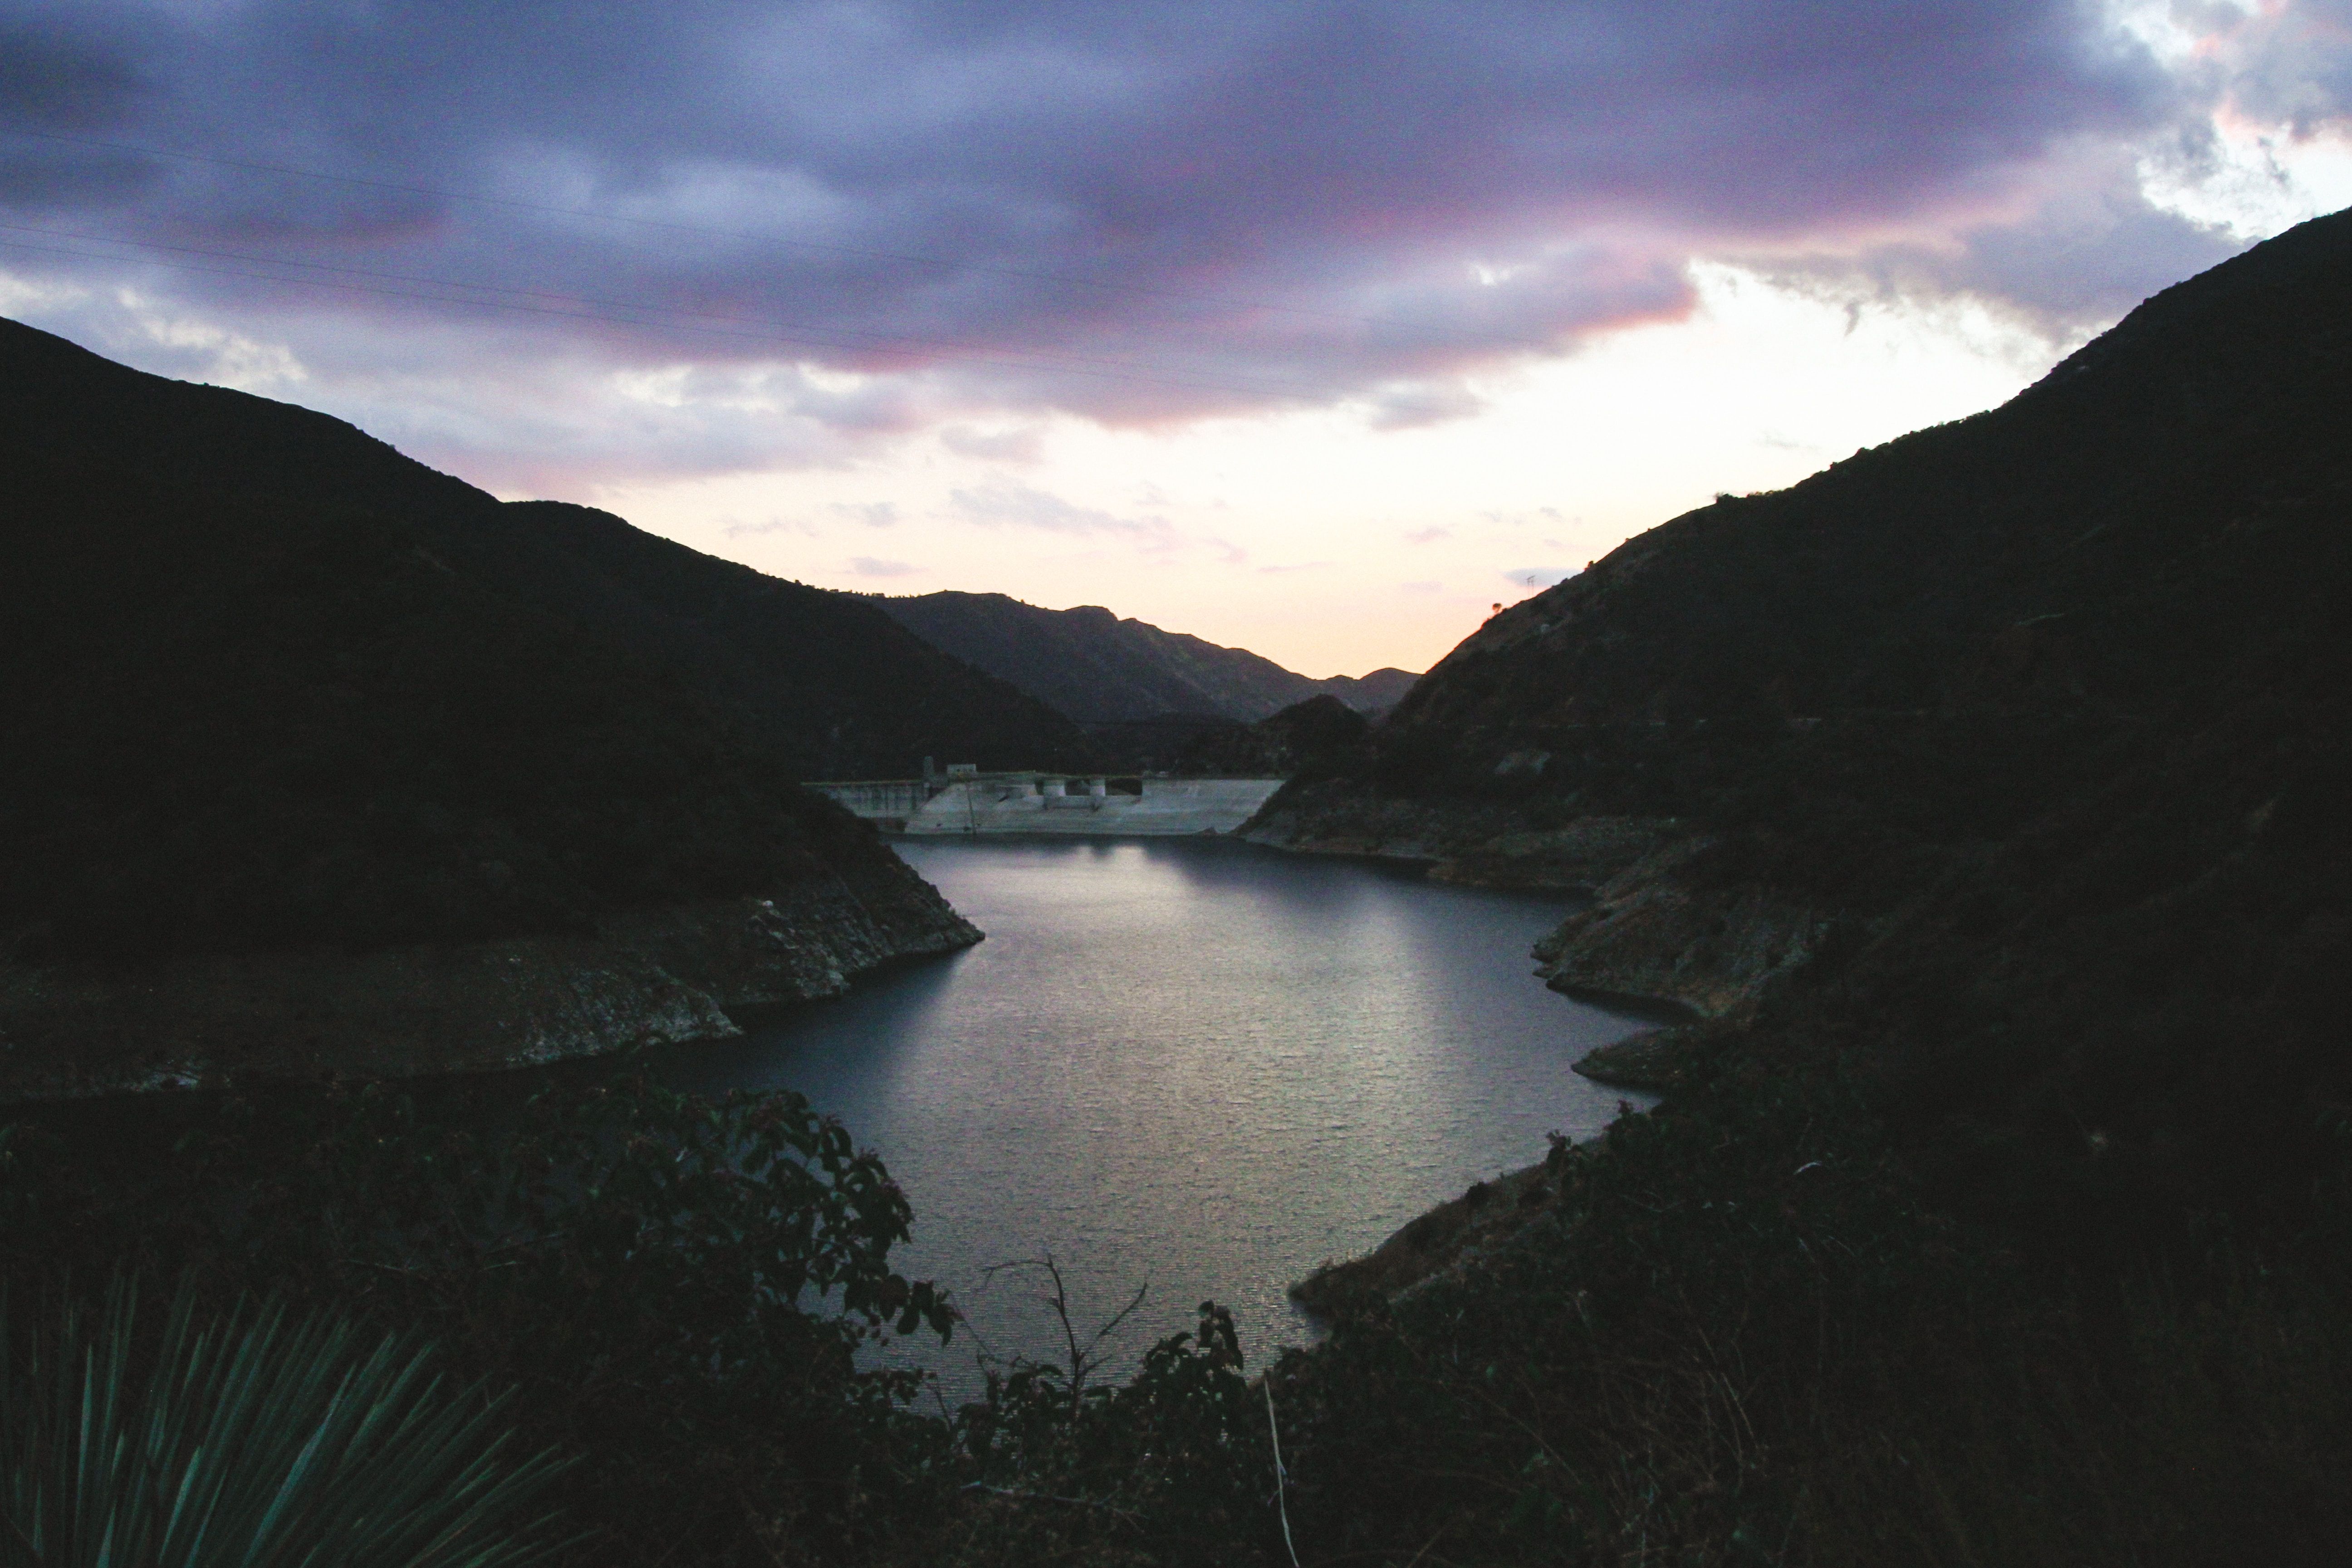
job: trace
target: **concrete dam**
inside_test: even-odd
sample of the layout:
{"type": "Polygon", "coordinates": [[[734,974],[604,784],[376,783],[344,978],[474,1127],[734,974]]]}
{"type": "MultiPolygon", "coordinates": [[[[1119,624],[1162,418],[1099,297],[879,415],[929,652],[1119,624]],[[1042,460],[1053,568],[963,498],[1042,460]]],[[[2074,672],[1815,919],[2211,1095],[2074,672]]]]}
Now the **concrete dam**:
{"type": "Polygon", "coordinates": [[[819,782],[807,784],[887,832],[922,837],[1001,834],[1105,837],[1174,836],[1230,833],[1250,818],[1285,781],[1272,778],[1174,778],[1013,772],[983,773],[951,766],[944,778],[819,782]]]}

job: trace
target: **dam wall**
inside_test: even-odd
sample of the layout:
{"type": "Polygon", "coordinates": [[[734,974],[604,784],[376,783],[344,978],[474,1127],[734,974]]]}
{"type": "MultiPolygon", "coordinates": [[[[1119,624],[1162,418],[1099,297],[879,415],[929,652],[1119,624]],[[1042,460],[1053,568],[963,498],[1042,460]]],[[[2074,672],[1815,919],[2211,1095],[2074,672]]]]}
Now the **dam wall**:
{"type": "Polygon", "coordinates": [[[1168,778],[1012,773],[958,776],[934,781],[844,781],[808,784],[887,831],[916,837],[1010,834],[1095,837],[1148,837],[1231,833],[1250,818],[1285,781],[1269,778],[1168,778]]]}
{"type": "Polygon", "coordinates": [[[806,786],[836,801],[858,816],[879,821],[895,819],[901,822],[918,813],[939,786],[922,780],[873,780],[814,784],[806,786]]]}

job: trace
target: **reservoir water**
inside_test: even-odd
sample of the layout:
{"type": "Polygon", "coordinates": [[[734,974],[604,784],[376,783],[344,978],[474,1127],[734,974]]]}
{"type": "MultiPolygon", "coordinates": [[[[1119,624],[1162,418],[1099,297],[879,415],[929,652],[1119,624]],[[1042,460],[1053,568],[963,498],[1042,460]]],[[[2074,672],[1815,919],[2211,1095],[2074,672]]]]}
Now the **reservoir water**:
{"type": "Polygon", "coordinates": [[[1625,1096],[1572,1075],[1574,1059],[1642,1026],[1550,992],[1530,975],[1529,944],[1562,917],[1558,903],[1429,883],[1405,870],[1207,841],[901,843],[898,852],[989,936],[965,953],[893,973],[737,1040],[677,1048],[661,1061],[662,1077],[685,1088],[782,1087],[802,1091],[882,1155],[915,1205],[914,1244],[893,1254],[897,1268],[950,1288],[977,1333],[920,1353],[953,1395],[975,1384],[974,1342],[1000,1353],[1056,1354],[1059,1330],[1038,1302],[1038,1279],[990,1267],[1051,1253],[1064,1271],[1081,1328],[1107,1318],[1147,1283],[1150,1289],[1108,1362],[1123,1376],[1150,1341],[1186,1327],[1204,1298],[1233,1308],[1249,1361],[1314,1334],[1284,1290],[1321,1262],[1360,1253],[1473,1181],[1540,1159],[1552,1129],[1580,1140],[1601,1131],[1625,1096]]]}

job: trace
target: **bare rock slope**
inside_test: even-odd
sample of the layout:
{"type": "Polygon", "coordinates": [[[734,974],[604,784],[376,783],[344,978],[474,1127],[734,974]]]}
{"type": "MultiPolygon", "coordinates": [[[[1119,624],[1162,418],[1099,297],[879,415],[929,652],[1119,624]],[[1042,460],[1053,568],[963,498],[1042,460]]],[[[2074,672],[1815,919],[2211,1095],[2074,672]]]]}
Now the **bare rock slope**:
{"type": "Polygon", "coordinates": [[[982,939],[929,886],[895,860],[810,878],[769,896],[718,900],[614,912],[588,931],[352,951],[318,948],[168,956],[130,964],[88,961],[0,964],[0,1100],[67,1098],[189,1087],[234,1076],[404,1076],[510,1068],[740,1033],[732,1015],[749,1009],[830,997],[892,961],[952,952],[982,939]]]}

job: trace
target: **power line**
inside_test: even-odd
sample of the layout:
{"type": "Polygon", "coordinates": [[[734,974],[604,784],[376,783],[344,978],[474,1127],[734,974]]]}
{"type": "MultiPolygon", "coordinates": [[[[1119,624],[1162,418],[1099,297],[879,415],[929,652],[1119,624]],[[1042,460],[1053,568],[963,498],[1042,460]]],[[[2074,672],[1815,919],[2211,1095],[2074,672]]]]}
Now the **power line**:
{"type": "Polygon", "coordinates": [[[1118,293],[1359,325],[1396,329],[1470,343],[1557,353],[1557,346],[1542,340],[1403,321],[1395,319],[1282,305],[1197,292],[1109,282],[1066,274],[996,266],[922,254],[880,250],[598,211],[583,208],[302,169],[299,167],[25,129],[6,128],[5,133],[62,143],[289,176],[397,193],[870,259],[882,260],[1118,293]]]}
{"type": "MultiPolygon", "coordinates": [[[[110,261],[138,260],[170,271],[236,278],[297,286],[552,317],[767,342],[788,342],[831,348],[872,347],[787,331],[753,331],[624,317],[593,310],[566,310],[492,299],[471,300],[327,279],[289,278],[279,274],[163,261],[0,238],[0,247],[52,255],[110,261]]],[[[1055,365],[963,354],[941,354],[940,359],[1024,371],[1053,370],[1065,374],[1150,385],[1321,403],[1328,399],[1303,393],[1144,375],[1072,365],[1055,365]]]]}
{"type": "MultiPolygon", "coordinates": [[[[1028,368],[1085,372],[1106,365],[1124,374],[1136,368],[1134,362],[1054,350],[978,350],[968,344],[906,334],[587,297],[572,293],[357,268],[272,256],[171,244],[29,225],[0,224],[0,232],[26,234],[318,272],[390,282],[555,301],[573,307],[630,311],[686,321],[718,321],[824,336],[811,341],[835,348],[908,347],[929,350],[944,358],[959,358],[999,365],[1025,363],[1028,368]],[[1008,361],[1007,353],[1025,357],[1008,361]]],[[[1326,395],[1308,388],[1269,382],[1244,383],[1230,381],[1200,383],[1217,389],[1322,401],[1326,395]]],[[[147,261],[148,258],[108,258],[99,253],[92,258],[147,261]]],[[[277,274],[234,274],[277,279],[277,274]]],[[[291,278],[279,280],[299,282],[314,280],[291,278]]],[[[677,324],[658,321],[641,325],[677,324]]]]}

